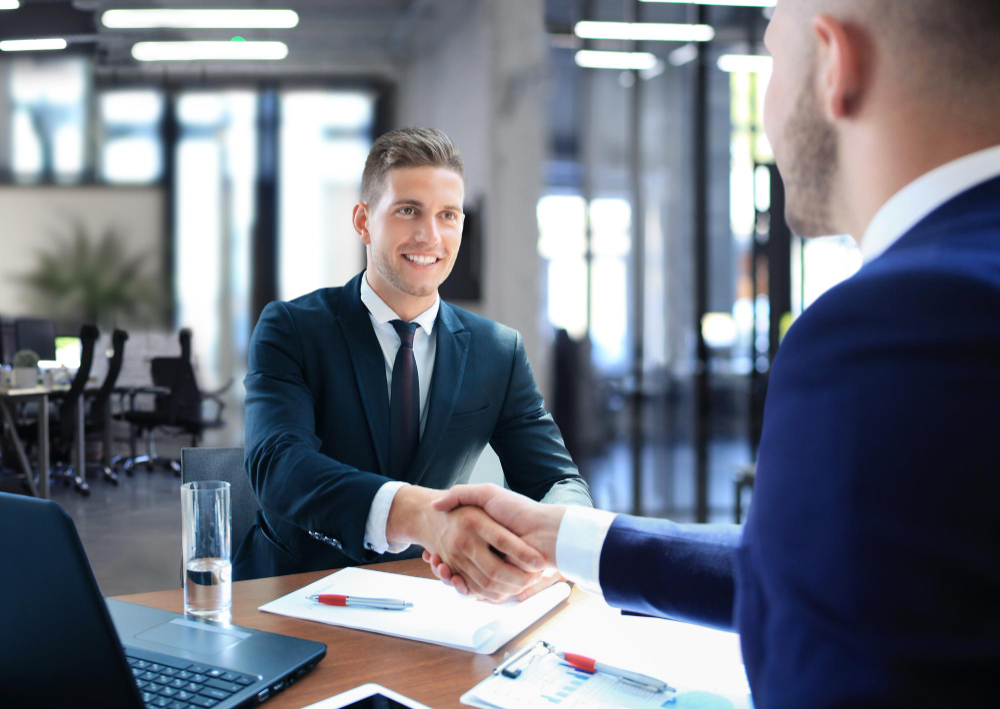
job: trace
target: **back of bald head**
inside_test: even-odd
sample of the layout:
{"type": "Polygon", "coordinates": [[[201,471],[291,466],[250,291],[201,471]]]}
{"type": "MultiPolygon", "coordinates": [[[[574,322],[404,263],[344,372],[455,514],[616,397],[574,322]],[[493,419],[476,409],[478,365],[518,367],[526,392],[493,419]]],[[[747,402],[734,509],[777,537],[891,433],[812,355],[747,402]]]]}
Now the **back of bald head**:
{"type": "Polygon", "coordinates": [[[901,89],[929,103],[939,100],[958,101],[963,109],[996,108],[1000,103],[1000,0],[781,0],[798,4],[809,16],[825,13],[846,24],[855,23],[874,45],[879,69],[888,70],[901,89]]]}

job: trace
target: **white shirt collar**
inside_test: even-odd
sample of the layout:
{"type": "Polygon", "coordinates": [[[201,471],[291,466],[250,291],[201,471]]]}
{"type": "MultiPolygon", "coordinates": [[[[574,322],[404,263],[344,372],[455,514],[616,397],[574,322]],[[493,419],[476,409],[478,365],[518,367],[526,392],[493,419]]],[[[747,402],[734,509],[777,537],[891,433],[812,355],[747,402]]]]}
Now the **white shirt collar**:
{"type": "MultiPolygon", "coordinates": [[[[360,295],[363,303],[376,321],[380,324],[385,324],[395,320],[403,319],[393,311],[378,295],[370,286],[367,279],[367,271],[362,278],[360,295]]],[[[438,295],[431,307],[412,320],[430,336],[440,308],[440,296],[438,295]]]]}
{"type": "Polygon", "coordinates": [[[937,168],[917,179],[895,195],[879,210],[869,225],[861,241],[861,249],[865,262],[869,262],[882,254],[926,217],[951,200],[972,188],[1000,175],[1000,146],[995,146],[958,159],[937,168]]]}

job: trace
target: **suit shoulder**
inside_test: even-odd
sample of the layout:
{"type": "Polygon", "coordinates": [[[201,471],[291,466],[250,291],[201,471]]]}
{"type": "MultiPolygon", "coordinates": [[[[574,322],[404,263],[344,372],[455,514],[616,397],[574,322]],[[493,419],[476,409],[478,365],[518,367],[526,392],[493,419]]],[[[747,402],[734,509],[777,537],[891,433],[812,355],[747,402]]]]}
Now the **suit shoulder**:
{"type": "Polygon", "coordinates": [[[449,303],[447,305],[455,316],[469,332],[478,339],[483,339],[497,346],[508,348],[512,351],[516,346],[520,334],[514,329],[449,303]]]}

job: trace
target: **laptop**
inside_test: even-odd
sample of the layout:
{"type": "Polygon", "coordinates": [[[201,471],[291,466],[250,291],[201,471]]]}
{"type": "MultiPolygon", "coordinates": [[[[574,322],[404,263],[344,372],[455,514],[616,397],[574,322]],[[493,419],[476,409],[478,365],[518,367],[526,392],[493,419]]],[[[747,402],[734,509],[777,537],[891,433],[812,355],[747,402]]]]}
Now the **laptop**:
{"type": "Polygon", "coordinates": [[[228,708],[257,705],[303,676],[327,654],[325,644],[201,619],[102,597],[72,519],[57,503],[0,492],[0,694],[3,707],[103,706],[128,708],[165,707],[172,709],[228,708]]]}

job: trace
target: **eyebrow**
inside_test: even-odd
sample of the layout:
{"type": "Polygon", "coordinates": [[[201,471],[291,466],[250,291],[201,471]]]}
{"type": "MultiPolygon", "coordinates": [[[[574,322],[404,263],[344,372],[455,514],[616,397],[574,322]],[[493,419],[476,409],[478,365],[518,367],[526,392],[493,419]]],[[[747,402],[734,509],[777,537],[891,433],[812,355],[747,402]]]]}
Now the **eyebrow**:
{"type": "MultiPolygon", "coordinates": [[[[418,200],[414,199],[404,199],[406,198],[395,201],[391,206],[395,207],[400,206],[412,206],[420,208],[425,208],[424,204],[418,200]]],[[[461,207],[457,207],[452,205],[446,205],[442,208],[447,211],[454,211],[464,213],[461,207]]]]}

